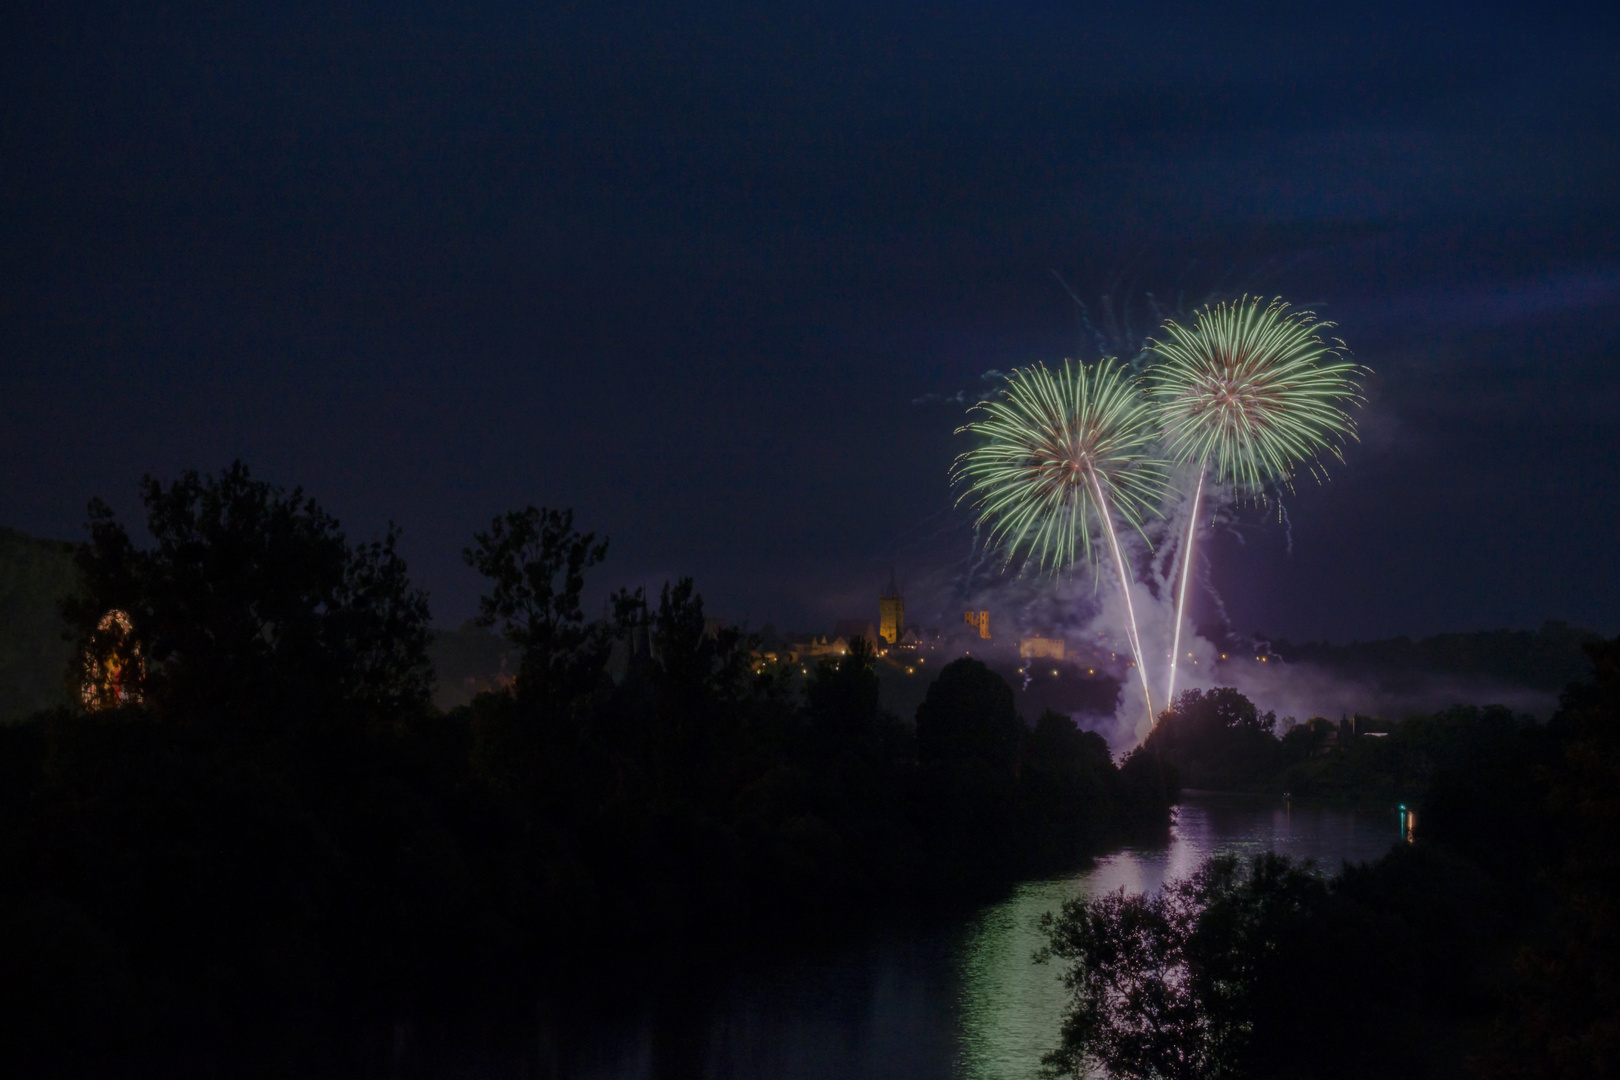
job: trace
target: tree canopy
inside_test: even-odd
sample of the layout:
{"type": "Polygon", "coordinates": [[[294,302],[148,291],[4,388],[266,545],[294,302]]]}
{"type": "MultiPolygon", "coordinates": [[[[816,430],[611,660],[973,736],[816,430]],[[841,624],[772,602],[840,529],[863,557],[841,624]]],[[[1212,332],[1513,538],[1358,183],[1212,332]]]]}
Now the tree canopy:
{"type": "Polygon", "coordinates": [[[1025,727],[1017,714],[1013,690],[1003,679],[979,660],[964,656],[946,665],[929,689],[916,717],[917,754],[921,761],[977,759],[1000,771],[1012,771],[1025,727]]]}
{"type": "Polygon", "coordinates": [[[411,586],[392,525],[381,539],[351,546],[333,517],[296,487],[290,492],[254,477],[239,461],[215,476],[188,471],[168,485],[148,474],[139,485],[153,547],[139,548],[109,506],[98,498],[89,505],[89,541],[77,554],[84,591],[67,602],[63,611],[79,635],[81,654],[94,655],[99,625],[110,610],[127,612],[147,662],[142,695],[163,712],[209,718],[291,704],[339,703],[384,709],[419,708],[428,700],[433,678],[427,658],[428,610],[426,595],[411,586]]]}

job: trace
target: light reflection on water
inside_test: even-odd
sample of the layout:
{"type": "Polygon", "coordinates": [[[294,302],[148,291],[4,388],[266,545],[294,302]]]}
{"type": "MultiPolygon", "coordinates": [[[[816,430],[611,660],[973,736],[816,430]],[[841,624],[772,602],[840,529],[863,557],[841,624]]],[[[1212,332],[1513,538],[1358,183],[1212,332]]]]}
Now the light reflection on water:
{"type": "Polygon", "coordinates": [[[1032,965],[1030,956],[1042,943],[1037,921],[1072,895],[1156,889],[1167,879],[1189,875],[1215,851],[1246,857],[1267,850],[1316,861],[1326,869],[1380,857],[1401,835],[1395,815],[1290,806],[1263,800],[1205,796],[1188,798],[1178,809],[1169,845],[1119,850],[1074,875],[1023,883],[1004,899],[949,927],[896,931],[860,946],[738,975],[723,987],[679,993],[634,1015],[585,1023],[558,1018],[541,1026],[537,1047],[504,1067],[460,1067],[442,1076],[555,1076],[572,1080],[879,1080],[1010,1080],[1034,1077],[1043,1053],[1055,1044],[1065,1001],[1056,967],[1032,965]]]}

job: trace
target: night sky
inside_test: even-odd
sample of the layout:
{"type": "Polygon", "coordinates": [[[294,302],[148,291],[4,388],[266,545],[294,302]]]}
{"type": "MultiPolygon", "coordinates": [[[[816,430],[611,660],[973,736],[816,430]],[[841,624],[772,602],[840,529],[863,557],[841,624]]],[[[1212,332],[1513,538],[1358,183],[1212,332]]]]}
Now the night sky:
{"type": "Polygon", "coordinates": [[[978,395],[987,370],[1098,352],[1064,283],[1091,314],[1150,331],[1147,295],[1172,306],[1249,292],[1282,295],[1336,321],[1358,360],[1374,369],[1361,440],[1327,487],[1303,486],[1278,516],[1253,512],[1211,544],[1211,579],[1238,630],[1334,640],[1538,624],[1549,617],[1620,631],[1620,448],[1620,34],[1606,6],[1245,5],[919,4],[298,4],[37,6],[8,15],[0,49],[0,525],[72,539],[94,494],[135,515],[137,478],[246,460],[262,478],[305,486],[360,539],[395,519],[441,625],[470,616],[480,584],[458,552],[493,513],[529,502],[575,508],[579,524],[613,537],[601,587],[693,574],[714,612],[793,630],[876,613],[875,596],[894,564],[919,620],[950,611],[972,537],[947,485],[963,394],[978,395]]]}

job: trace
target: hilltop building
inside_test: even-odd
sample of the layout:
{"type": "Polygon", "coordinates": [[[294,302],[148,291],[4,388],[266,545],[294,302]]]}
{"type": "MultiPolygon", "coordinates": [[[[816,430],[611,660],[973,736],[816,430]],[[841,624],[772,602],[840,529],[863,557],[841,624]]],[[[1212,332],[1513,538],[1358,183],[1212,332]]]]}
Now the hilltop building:
{"type": "Polygon", "coordinates": [[[898,643],[905,632],[905,614],[904,601],[900,594],[891,567],[891,576],[887,591],[879,597],[880,615],[878,634],[889,644],[898,643]]]}
{"type": "Polygon", "coordinates": [[[931,648],[938,643],[942,635],[940,629],[936,627],[924,627],[915,625],[907,628],[898,643],[900,647],[910,649],[931,648]]]}
{"type": "Polygon", "coordinates": [[[798,663],[808,659],[816,659],[846,655],[849,650],[849,639],[839,635],[813,635],[807,638],[789,637],[784,652],[790,661],[798,663]]]}
{"type": "Polygon", "coordinates": [[[1019,645],[1020,656],[1027,659],[1034,658],[1043,658],[1061,661],[1065,658],[1066,644],[1065,639],[1033,635],[1021,639],[1019,645]]]}
{"type": "Polygon", "coordinates": [[[987,640],[991,638],[989,623],[989,612],[984,610],[976,611],[964,611],[964,623],[977,629],[979,638],[987,640]]]}
{"type": "Polygon", "coordinates": [[[877,647],[878,629],[870,619],[853,619],[851,620],[840,620],[835,624],[834,636],[848,642],[857,637],[864,637],[870,646],[877,647]]]}

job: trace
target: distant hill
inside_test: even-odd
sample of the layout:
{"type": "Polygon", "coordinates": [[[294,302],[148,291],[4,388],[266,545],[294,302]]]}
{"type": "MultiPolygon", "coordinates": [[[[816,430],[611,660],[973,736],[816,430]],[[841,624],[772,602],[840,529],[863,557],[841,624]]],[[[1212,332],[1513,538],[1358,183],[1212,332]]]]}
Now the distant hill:
{"type": "Polygon", "coordinates": [[[69,697],[64,675],[72,652],[58,608],[59,601],[77,588],[77,573],[72,560],[73,545],[66,542],[43,540],[0,526],[0,723],[14,720],[40,709],[66,703],[69,697]]]}
{"type": "Polygon", "coordinates": [[[1415,641],[1402,637],[1337,646],[1321,642],[1293,643],[1281,638],[1271,642],[1271,651],[1287,662],[1309,662],[1345,675],[1363,676],[1416,672],[1485,676],[1500,682],[1555,693],[1571,682],[1590,678],[1591,662],[1580,646],[1602,638],[1596,631],[1574,627],[1563,621],[1546,621],[1538,631],[1498,630],[1437,635],[1415,641]]]}

